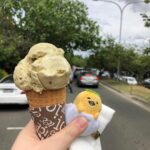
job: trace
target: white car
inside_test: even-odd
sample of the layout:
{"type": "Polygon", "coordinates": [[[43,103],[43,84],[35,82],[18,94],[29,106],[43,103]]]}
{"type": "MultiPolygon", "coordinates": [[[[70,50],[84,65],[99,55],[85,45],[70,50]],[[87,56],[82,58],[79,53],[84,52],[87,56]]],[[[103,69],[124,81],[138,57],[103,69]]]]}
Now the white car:
{"type": "Polygon", "coordinates": [[[123,76],[122,79],[122,81],[126,82],[128,84],[133,85],[137,85],[137,80],[133,77],[127,76],[123,76]]]}
{"type": "Polygon", "coordinates": [[[108,71],[104,71],[101,76],[105,78],[110,78],[110,73],[108,71]]]}
{"type": "Polygon", "coordinates": [[[1,80],[0,81],[0,104],[26,104],[28,103],[27,100],[26,96],[24,92],[18,88],[16,86],[14,83],[13,79],[13,75],[8,75],[8,76],[4,78],[1,80]]]}

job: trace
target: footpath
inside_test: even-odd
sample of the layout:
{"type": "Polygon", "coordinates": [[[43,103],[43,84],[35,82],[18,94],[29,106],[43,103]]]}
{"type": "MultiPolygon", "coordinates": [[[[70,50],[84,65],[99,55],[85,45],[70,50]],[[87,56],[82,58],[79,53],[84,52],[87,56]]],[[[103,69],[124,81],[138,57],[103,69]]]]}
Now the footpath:
{"type": "Polygon", "coordinates": [[[104,86],[102,87],[106,88],[112,92],[114,92],[125,99],[139,106],[147,111],[149,111],[150,113],[150,102],[145,100],[145,99],[142,98],[135,95],[133,95],[121,92],[121,91],[115,88],[110,84],[108,82],[102,81],[100,82],[100,86],[104,86]]]}

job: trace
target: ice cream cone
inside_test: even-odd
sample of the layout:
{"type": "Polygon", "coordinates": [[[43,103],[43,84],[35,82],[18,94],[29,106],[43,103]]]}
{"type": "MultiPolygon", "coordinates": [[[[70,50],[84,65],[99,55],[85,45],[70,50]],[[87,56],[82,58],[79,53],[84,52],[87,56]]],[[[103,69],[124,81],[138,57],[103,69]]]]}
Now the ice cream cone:
{"type": "Polygon", "coordinates": [[[40,107],[52,105],[63,103],[65,102],[66,98],[66,88],[60,88],[62,89],[54,90],[44,90],[42,93],[42,94],[36,92],[32,90],[26,91],[26,96],[27,96],[30,107],[40,107]]]}
{"type": "Polygon", "coordinates": [[[63,49],[57,47],[52,44],[48,43],[39,43],[32,46],[29,51],[27,55],[19,62],[15,68],[13,76],[16,86],[22,90],[26,92],[26,96],[27,96],[30,108],[29,109],[32,118],[34,122],[36,131],[39,139],[44,139],[48,137],[61,130],[65,125],[64,105],[66,98],[66,87],[68,83],[70,75],[70,65],[65,58],[63,49]]]}
{"type": "Polygon", "coordinates": [[[26,95],[28,99],[29,105],[30,106],[29,110],[31,114],[31,116],[34,122],[36,131],[39,138],[40,139],[44,139],[54,134],[59,131],[63,128],[65,127],[64,105],[65,104],[66,96],[66,88],[60,88],[62,89],[54,90],[46,90],[42,92],[42,94],[36,92],[32,90],[28,91],[26,91],[26,95]]]}

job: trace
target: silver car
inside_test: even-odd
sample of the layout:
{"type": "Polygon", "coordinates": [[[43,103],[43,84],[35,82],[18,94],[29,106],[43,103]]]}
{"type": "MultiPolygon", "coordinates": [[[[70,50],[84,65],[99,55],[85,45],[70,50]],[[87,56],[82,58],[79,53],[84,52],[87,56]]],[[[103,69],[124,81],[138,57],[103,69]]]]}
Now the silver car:
{"type": "Polygon", "coordinates": [[[13,75],[8,75],[8,76],[4,78],[1,80],[0,81],[0,104],[26,104],[28,103],[27,100],[25,93],[25,92],[16,87],[16,85],[14,83],[13,79],[13,75]]]}
{"type": "Polygon", "coordinates": [[[99,85],[99,79],[97,75],[96,74],[92,74],[94,73],[90,71],[82,71],[81,71],[79,76],[78,74],[77,81],[77,85],[80,86],[91,86],[98,87],[99,85]]]}

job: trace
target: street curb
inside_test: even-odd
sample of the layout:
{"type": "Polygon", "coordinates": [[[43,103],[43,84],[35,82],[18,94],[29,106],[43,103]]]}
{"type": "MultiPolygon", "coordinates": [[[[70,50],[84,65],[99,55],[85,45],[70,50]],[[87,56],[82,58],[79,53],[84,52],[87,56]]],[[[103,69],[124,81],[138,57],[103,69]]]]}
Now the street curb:
{"type": "Polygon", "coordinates": [[[130,102],[135,104],[149,112],[150,112],[150,104],[145,102],[145,101],[142,100],[135,97],[132,97],[126,94],[124,94],[118,90],[117,90],[111,86],[112,85],[105,83],[100,83],[102,82],[98,83],[105,88],[106,88],[112,92],[113,92],[121,97],[122,97],[130,102]]]}

